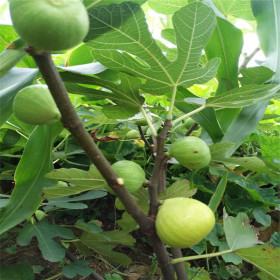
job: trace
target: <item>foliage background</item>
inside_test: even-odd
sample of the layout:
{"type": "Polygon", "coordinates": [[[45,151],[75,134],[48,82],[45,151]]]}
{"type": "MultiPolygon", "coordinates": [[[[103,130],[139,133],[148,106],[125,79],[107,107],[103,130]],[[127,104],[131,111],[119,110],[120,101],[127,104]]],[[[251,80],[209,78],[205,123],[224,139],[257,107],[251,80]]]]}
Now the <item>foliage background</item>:
{"type": "MultiPolygon", "coordinates": [[[[152,138],[161,130],[164,120],[173,118],[173,124],[165,146],[166,152],[175,140],[183,136],[187,130],[181,117],[198,109],[192,117],[200,126],[191,134],[203,138],[210,147],[212,158],[210,167],[194,173],[184,168],[171,159],[167,166],[167,190],[159,196],[159,200],[180,196],[192,196],[216,208],[217,223],[214,229],[202,242],[183,252],[186,256],[213,253],[230,249],[236,253],[199,263],[187,262],[189,277],[208,279],[213,276],[219,279],[267,279],[280,277],[276,262],[280,252],[267,245],[257,246],[260,242],[268,242],[275,248],[279,247],[279,233],[274,229],[279,220],[279,145],[279,53],[279,1],[203,1],[215,9],[182,1],[149,0],[140,9],[138,1],[127,2],[117,1],[119,6],[111,6],[111,0],[102,2],[87,0],[85,4],[91,17],[92,28],[83,44],[62,54],[53,54],[53,59],[61,75],[73,104],[87,130],[99,129],[99,136],[117,136],[121,141],[97,142],[100,149],[111,163],[124,159],[132,160],[141,165],[150,180],[154,165],[153,157],[147,146],[140,148],[137,141],[129,141],[124,137],[129,130],[136,129],[135,120],[147,115],[153,124],[142,129],[150,144],[154,144],[152,138]],[[257,56],[251,59],[249,64],[242,64],[248,57],[242,58],[243,40],[256,32],[264,56],[257,56]],[[244,272],[241,264],[245,261],[255,266],[248,266],[244,272]],[[269,261],[259,262],[257,258],[260,254],[269,261]],[[193,22],[193,26],[182,25],[182,22],[193,22]],[[107,20],[107,32],[104,33],[104,24],[107,20]],[[150,23],[148,30],[144,15],[150,23]],[[149,34],[150,29],[155,35],[155,39],[149,34]],[[160,17],[160,22],[154,19],[155,15],[160,17]],[[102,13],[110,15],[102,19],[102,13]],[[111,23],[111,14],[116,20],[111,23]],[[255,232],[260,232],[258,241],[255,232]],[[159,37],[158,26],[162,31],[159,37]]],[[[0,220],[4,257],[1,272],[8,277],[16,270],[7,265],[17,263],[16,272],[29,271],[34,279],[35,265],[22,262],[5,262],[6,255],[18,254],[19,246],[27,246],[35,235],[43,259],[58,264],[56,272],[69,278],[92,273],[86,261],[66,261],[68,247],[79,251],[80,256],[97,257],[104,263],[110,262],[128,266],[133,262],[132,253],[138,250],[136,244],[142,243],[150,245],[148,238],[135,234],[138,227],[126,211],[115,210],[112,202],[115,198],[105,191],[103,181],[73,137],[59,124],[35,127],[21,122],[12,113],[12,101],[17,91],[32,83],[45,83],[31,56],[27,56],[0,79],[0,97],[1,181],[1,215],[0,220]],[[4,246],[16,237],[18,245],[4,246]],[[129,247],[130,254],[117,248],[129,247]],[[67,182],[67,186],[57,184],[58,180],[67,182]],[[62,239],[62,245],[57,243],[57,238],[62,239]],[[13,238],[9,237],[7,230],[12,233],[13,238]]],[[[4,51],[6,46],[18,37],[11,25],[1,25],[0,51],[4,51]]],[[[143,188],[133,195],[142,210],[148,213],[148,191],[143,188]]],[[[150,278],[156,274],[157,261],[150,250],[150,278]]],[[[2,12],[7,9],[4,1],[1,5],[2,12]]],[[[35,273],[40,278],[40,271],[35,273]]]]}

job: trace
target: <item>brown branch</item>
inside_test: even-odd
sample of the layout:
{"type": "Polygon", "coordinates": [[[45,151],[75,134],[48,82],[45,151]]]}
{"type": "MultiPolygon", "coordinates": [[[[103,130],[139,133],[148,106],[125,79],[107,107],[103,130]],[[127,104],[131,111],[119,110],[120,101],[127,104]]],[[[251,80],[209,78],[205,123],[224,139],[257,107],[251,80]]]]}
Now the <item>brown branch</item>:
{"type": "Polygon", "coordinates": [[[159,171],[159,175],[158,188],[158,194],[159,194],[165,190],[166,188],[166,159],[161,165],[161,167],[159,171]]]}
{"type": "MultiPolygon", "coordinates": [[[[179,262],[181,263],[174,264],[175,272],[176,270],[176,275],[178,280],[188,280],[188,278],[184,262],[179,262]]],[[[177,258],[181,258],[183,256],[181,250],[182,249],[171,248],[171,251],[173,259],[177,258]]]]}
{"type": "Polygon", "coordinates": [[[156,255],[162,255],[161,263],[159,260],[159,263],[164,279],[169,280],[175,280],[174,274],[172,270],[172,267],[170,259],[168,255],[166,254],[162,254],[162,252],[166,252],[165,246],[164,245],[157,235],[153,235],[151,238],[152,243],[153,245],[153,249],[156,255]]]}
{"type": "Polygon", "coordinates": [[[155,159],[154,153],[154,149],[151,144],[150,144],[145,136],[141,126],[138,126],[138,129],[141,136],[142,141],[143,140],[145,144],[149,149],[154,159],[155,159]]]}
{"type": "Polygon", "coordinates": [[[174,280],[174,277],[171,264],[164,246],[155,233],[155,219],[146,216],[127,190],[124,185],[120,184],[117,175],[112,168],[110,164],[93,141],[79,118],[69,98],[65,87],[57,70],[52,60],[50,52],[38,52],[30,47],[25,50],[31,55],[32,55],[37,64],[44,79],[49,88],[62,116],[61,120],[65,128],[67,128],[87,154],[90,159],[102,175],[108,184],[114,191],[129,213],[139,225],[141,230],[148,236],[151,236],[152,243],[165,279],[168,280],[174,280]]]}
{"type": "Polygon", "coordinates": [[[163,128],[160,134],[158,135],[156,140],[157,144],[156,157],[155,164],[150,182],[149,183],[150,204],[149,209],[149,216],[155,218],[157,213],[159,204],[158,199],[158,193],[159,183],[160,171],[162,168],[162,164],[164,164],[167,157],[165,153],[164,152],[164,144],[169,130],[172,125],[171,121],[170,120],[166,120],[164,124],[163,128]]]}
{"type": "Polygon", "coordinates": [[[198,126],[198,123],[193,123],[195,124],[192,124],[190,128],[186,131],[185,136],[189,136],[198,126]]]}

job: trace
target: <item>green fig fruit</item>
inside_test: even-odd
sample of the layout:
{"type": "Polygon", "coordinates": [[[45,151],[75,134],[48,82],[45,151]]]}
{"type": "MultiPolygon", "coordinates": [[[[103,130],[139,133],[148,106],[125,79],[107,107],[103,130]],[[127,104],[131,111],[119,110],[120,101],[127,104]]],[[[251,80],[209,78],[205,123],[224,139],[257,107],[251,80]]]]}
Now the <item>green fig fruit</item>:
{"type": "Polygon", "coordinates": [[[131,130],[126,134],[126,138],[129,139],[137,139],[141,138],[141,136],[139,132],[140,131],[135,130],[131,130]]]}
{"type": "Polygon", "coordinates": [[[189,129],[195,122],[192,118],[188,118],[184,123],[184,127],[187,129],[189,129]]]}
{"type": "Polygon", "coordinates": [[[215,218],[213,212],[206,204],[194,199],[182,197],[178,197],[176,198],[166,199],[160,207],[156,219],[155,225],[157,234],[164,243],[174,248],[186,248],[195,245],[208,235],[214,226],[215,222],[215,218]]]}
{"type": "Polygon", "coordinates": [[[61,116],[59,111],[47,86],[43,85],[33,85],[26,87],[18,92],[14,100],[13,106],[13,110],[16,117],[22,121],[30,124],[37,125],[49,124],[60,120],[61,116]]]}
{"type": "Polygon", "coordinates": [[[88,32],[89,26],[89,20],[86,8],[84,6],[81,0],[10,0],[10,12],[14,28],[19,35],[26,41],[28,45],[40,50],[57,51],[64,50],[73,47],[82,41],[88,32]]]}
{"type": "MultiPolygon", "coordinates": [[[[127,189],[130,193],[132,193],[138,190],[143,184],[146,180],[145,177],[145,173],[141,167],[142,166],[140,166],[134,162],[126,160],[122,160],[122,161],[115,162],[112,166],[112,167],[119,177],[123,179],[124,180],[124,184],[127,189]]],[[[114,194],[112,190],[108,185],[106,188],[111,194],[114,194]]]]}
{"type": "Polygon", "coordinates": [[[141,139],[139,140],[135,139],[137,140],[134,140],[134,142],[137,147],[137,148],[142,149],[145,147],[145,142],[142,140],[141,139]]]}
{"type": "Polygon", "coordinates": [[[147,120],[143,118],[144,119],[139,119],[135,120],[135,122],[134,123],[138,126],[147,126],[148,125],[147,120]]]}
{"type": "Polygon", "coordinates": [[[187,136],[189,137],[184,137],[178,140],[173,143],[169,152],[168,155],[175,158],[179,163],[186,167],[190,169],[200,169],[207,166],[210,162],[211,158],[211,154],[209,148],[205,142],[201,139],[193,136],[187,136]]]}

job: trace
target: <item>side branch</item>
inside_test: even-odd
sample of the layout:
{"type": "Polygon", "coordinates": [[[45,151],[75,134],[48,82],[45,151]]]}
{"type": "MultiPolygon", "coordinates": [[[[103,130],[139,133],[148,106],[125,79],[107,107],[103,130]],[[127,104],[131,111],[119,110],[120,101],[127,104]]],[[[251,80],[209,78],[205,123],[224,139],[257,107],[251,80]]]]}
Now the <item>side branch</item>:
{"type": "Polygon", "coordinates": [[[165,153],[164,152],[164,144],[169,130],[172,125],[171,120],[166,120],[164,124],[163,128],[161,132],[157,137],[157,144],[156,157],[155,164],[152,175],[149,185],[150,200],[149,215],[151,217],[155,217],[157,213],[158,209],[158,198],[159,180],[160,174],[162,174],[161,170],[163,169],[163,165],[164,165],[167,158],[165,153]]]}

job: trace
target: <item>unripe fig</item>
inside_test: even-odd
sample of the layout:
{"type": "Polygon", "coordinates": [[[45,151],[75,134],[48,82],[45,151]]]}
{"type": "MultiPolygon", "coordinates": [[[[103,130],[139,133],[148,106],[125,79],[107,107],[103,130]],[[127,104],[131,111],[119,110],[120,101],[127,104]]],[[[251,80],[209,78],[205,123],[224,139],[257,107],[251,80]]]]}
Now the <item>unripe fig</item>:
{"type": "Polygon", "coordinates": [[[35,125],[49,124],[60,120],[61,116],[59,111],[57,107],[47,86],[43,85],[33,85],[26,87],[18,92],[14,100],[13,107],[13,111],[17,118],[24,122],[35,125]]]}
{"type": "Polygon", "coordinates": [[[187,129],[189,129],[195,122],[192,118],[188,118],[184,123],[184,127],[187,129]]]}
{"type": "Polygon", "coordinates": [[[68,49],[76,45],[82,41],[88,32],[89,26],[89,20],[86,8],[84,6],[81,0],[10,0],[10,12],[14,28],[19,35],[26,41],[28,45],[41,50],[56,51],[68,49]]]}
{"type": "Polygon", "coordinates": [[[143,119],[134,120],[136,121],[134,123],[138,126],[147,126],[148,125],[147,120],[143,118],[143,119]]]}
{"type": "Polygon", "coordinates": [[[142,140],[141,139],[139,140],[135,139],[137,140],[134,140],[135,145],[136,143],[137,148],[141,149],[145,147],[145,142],[142,140]]]}
{"type": "Polygon", "coordinates": [[[40,210],[36,210],[35,213],[31,216],[26,219],[28,221],[32,223],[33,225],[37,223],[37,221],[35,220],[37,219],[39,221],[40,221],[46,217],[47,215],[46,213],[40,210]],[[36,219],[35,219],[34,216],[35,214],[36,218],[36,219]]]}
{"type": "Polygon", "coordinates": [[[202,139],[192,136],[188,136],[182,138],[178,140],[173,143],[169,152],[169,156],[173,157],[181,164],[185,167],[192,169],[200,169],[206,166],[210,163],[211,157],[210,151],[206,143],[202,139]]]}
{"type": "Polygon", "coordinates": [[[186,129],[184,125],[185,124],[181,124],[177,126],[176,126],[173,131],[180,134],[184,135],[185,131],[186,133],[186,129]]]}
{"type": "Polygon", "coordinates": [[[174,248],[186,248],[195,245],[210,233],[215,223],[215,218],[211,209],[205,204],[197,200],[183,197],[178,197],[165,200],[159,209],[156,219],[155,225],[157,234],[164,243],[174,248]]]}
{"type": "Polygon", "coordinates": [[[61,187],[68,187],[68,184],[66,182],[62,181],[58,181],[57,185],[55,186],[60,188],[61,187]]]}
{"type": "Polygon", "coordinates": [[[141,138],[141,136],[139,132],[140,131],[135,130],[131,130],[126,134],[126,138],[129,139],[137,139],[141,138]]]}
{"type": "MultiPolygon", "coordinates": [[[[138,190],[146,180],[145,177],[145,173],[141,167],[137,164],[131,161],[126,160],[122,160],[117,162],[112,165],[112,167],[119,177],[123,179],[124,180],[124,184],[127,189],[130,193],[132,193],[138,190]]],[[[111,188],[107,185],[107,190],[111,193],[113,193],[111,188]]]]}

